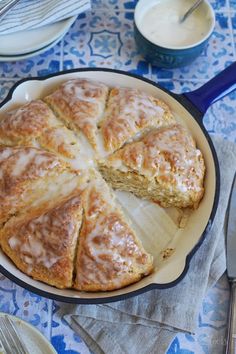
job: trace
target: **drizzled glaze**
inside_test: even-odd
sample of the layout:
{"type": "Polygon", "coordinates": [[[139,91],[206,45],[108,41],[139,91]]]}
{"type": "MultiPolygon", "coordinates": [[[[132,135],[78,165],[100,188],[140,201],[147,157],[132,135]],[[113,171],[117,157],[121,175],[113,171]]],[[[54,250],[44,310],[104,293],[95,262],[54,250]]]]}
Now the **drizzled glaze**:
{"type": "Polygon", "coordinates": [[[75,249],[82,218],[82,209],[80,196],[78,195],[68,199],[50,211],[33,218],[29,221],[21,220],[17,221],[17,228],[11,227],[5,230],[8,240],[8,245],[13,253],[14,258],[19,258],[29,272],[34,276],[37,274],[38,269],[41,269],[41,276],[43,281],[63,283],[66,286],[71,286],[72,282],[73,262],[75,249]]]}
{"type": "Polygon", "coordinates": [[[2,196],[10,194],[14,192],[16,185],[25,181],[31,181],[39,177],[43,177],[50,174],[53,170],[57,169],[59,172],[61,165],[60,160],[54,155],[45,151],[33,148],[24,147],[12,147],[14,148],[6,147],[0,147],[0,168],[1,172],[0,189],[0,195],[2,196]]]}
{"type": "MultiPolygon", "coordinates": [[[[0,238],[7,236],[7,253],[20,269],[38,279],[59,287],[72,287],[73,256],[77,249],[74,241],[69,242],[70,237],[79,237],[77,260],[74,269],[76,276],[74,288],[91,291],[112,290],[133,283],[152,271],[152,257],[145,251],[129,225],[125,220],[109,188],[98,175],[94,175],[91,183],[87,178],[81,179],[81,171],[75,171],[55,156],[42,150],[27,147],[21,148],[0,148],[0,222],[6,222],[4,229],[7,233],[1,233],[0,238]],[[69,194],[82,193],[81,199],[75,201],[75,210],[73,202],[64,210],[65,201],[57,207],[60,201],[68,198],[69,194]],[[5,213],[9,208],[10,216],[4,220],[5,213]],[[82,220],[84,225],[79,231],[82,220]]],[[[76,169],[83,168],[86,172],[90,166],[96,167],[96,158],[105,156],[126,143],[125,147],[108,159],[110,164],[127,172],[134,171],[167,184],[177,186],[182,194],[189,189],[201,190],[204,168],[200,171],[203,161],[200,151],[196,149],[192,137],[184,137],[184,129],[176,125],[166,128],[154,129],[158,126],[170,125],[174,120],[167,106],[162,102],[134,89],[112,89],[105,116],[104,112],[108,89],[106,85],[82,79],[75,79],[63,84],[56,92],[49,96],[48,104],[58,106],[65,115],[60,117],[72,130],[84,132],[78,136],[66,128],[61,121],[56,118],[49,109],[40,112],[44,114],[50,113],[45,119],[37,118],[37,111],[44,102],[34,101],[18,110],[15,121],[11,116],[4,129],[9,131],[8,139],[12,139],[12,143],[25,145],[27,141],[39,148],[51,149],[65,156],[76,169]],[[34,119],[32,113],[26,115],[26,106],[35,108],[36,120],[30,127],[26,125],[34,119]],[[74,148],[74,135],[81,146],[78,160],[74,148]],[[20,119],[24,119],[25,131],[20,124],[20,119]],[[96,155],[90,143],[97,145],[96,155]]]]}
{"type": "Polygon", "coordinates": [[[104,120],[102,123],[102,132],[106,150],[113,151],[119,148],[128,140],[132,138],[141,131],[151,127],[156,127],[169,124],[175,122],[167,106],[161,101],[135,89],[125,88],[115,88],[111,90],[108,102],[104,120]]]}
{"type": "Polygon", "coordinates": [[[52,113],[46,104],[39,100],[35,100],[13,111],[7,113],[0,121],[0,139],[4,139],[4,136],[16,141],[22,137],[35,136],[39,135],[41,131],[48,127],[48,123],[46,118],[52,113]]]}
{"type": "Polygon", "coordinates": [[[196,147],[192,138],[185,128],[178,124],[154,130],[145,135],[141,140],[127,145],[108,159],[109,165],[122,170],[126,169],[135,171],[142,175],[158,180],[159,182],[168,183],[177,187],[183,192],[190,190],[199,191],[202,189],[202,185],[204,174],[204,164],[202,154],[196,147]]]}
{"type": "Polygon", "coordinates": [[[37,144],[51,151],[56,152],[65,157],[74,158],[79,151],[79,149],[75,135],[65,127],[61,125],[47,105],[42,100],[35,100],[15,110],[7,113],[0,121],[0,143],[8,145],[19,145],[36,146],[37,144]]]}
{"type": "Polygon", "coordinates": [[[70,127],[71,125],[75,130],[82,131],[88,139],[92,145],[96,147],[97,131],[98,131],[97,126],[101,119],[103,114],[108,93],[108,87],[101,83],[90,80],[82,79],[73,79],[64,83],[54,92],[45,99],[62,120],[66,121],[70,127]]]}
{"type": "Polygon", "coordinates": [[[148,256],[136,239],[132,230],[124,220],[119,210],[115,205],[108,188],[102,180],[96,183],[92,183],[85,193],[84,198],[84,220],[80,236],[79,247],[77,258],[77,268],[76,287],[80,289],[86,289],[93,285],[96,288],[105,290],[112,286],[115,288],[119,287],[129,279],[129,281],[139,275],[140,269],[143,273],[148,272],[148,256]]]}

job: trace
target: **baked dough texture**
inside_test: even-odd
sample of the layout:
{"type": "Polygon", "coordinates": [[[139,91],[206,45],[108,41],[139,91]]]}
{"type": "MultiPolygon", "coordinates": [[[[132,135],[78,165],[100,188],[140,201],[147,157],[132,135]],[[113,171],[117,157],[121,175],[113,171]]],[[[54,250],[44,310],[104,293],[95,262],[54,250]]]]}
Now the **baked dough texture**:
{"type": "Polygon", "coordinates": [[[79,172],[72,170],[70,166],[65,162],[59,159],[56,155],[37,148],[25,147],[0,147],[0,194],[1,198],[0,209],[0,226],[4,224],[10,217],[19,213],[22,209],[26,209],[30,210],[32,207],[36,207],[53,202],[54,198],[61,198],[65,194],[77,187],[80,182],[87,178],[79,172]]]}
{"type": "Polygon", "coordinates": [[[93,147],[97,148],[97,137],[98,125],[103,116],[108,93],[108,87],[101,83],[90,80],[82,79],[73,79],[64,83],[54,92],[46,97],[44,100],[50,106],[57,116],[60,119],[70,128],[74,130],[79,134],[81,132],[86,136],[93,147]]]}
{"type": "Polygon", "coordinates": [[[78,194],[77,196],[72,197],[58,205],[55,205],[51,210],[47,211],[41,209],[19,217],[12,218],[5,226],[0,233],[0,240],[3,251],[8,255],[20,270],[36,279],[59,288],[67,288],[72,287],[75,251],[79,232],[82,220],[82,212],[81,199],[78,194]]]}
{"type": "Polygon", "coordinates": [[[59,288],[71,288],[77,291],[108,291],[121,288],[138,281],[153,271],[153,257],[145,250],[119,205],[112,190],[106,181],[114,188],[131,192],[142,198],[151,199],[164,207],[175,206],[180,208],[197,207],[204,193],[203,183],[205,170],[203,156],[188,131],[177,123],[169,107],[162,101],[134,88],[111,87],[93,80],[77,78],[65,82],[52,90],[47,96],[30,102],[9,112],[0,115],[0,242],[2,249],[21,271],[38,280],[59,288]]]}
{"type": "Polygon", "coordinates": [[[113,88],[110,93],[104,118],[101,124],[102,135],[104,140],[105,149],[112,152],[123,146],[126,142],[134,138],[137,134],[141,134],[154,127],[160,127],[176,122],[168,106],[162,101],[136,89],[124,88],[113,88]]]}
{"type": "Polygon", "coordinates": [[[70,196],[52,206],[40,207],[12,218],[6,223],[0,233],[0,243],[3,250],[12,260],[20,270],[36,279],[59,288],[74,288],[79,290],[94,291],[102,291],[113,290],[135,282],[152,271],[152,256],[146,252],[125,219],[121,211],[115,202],[113,193],[98,173],[93,173],[92,181],[87,184],[86,188],[74,190],[70,196]]]}
{"type": "Polygon", "coordinates": [[[152,130],[140,139],[134,142],[127,144],[122,148],[99,163],[100,170],[105,179],[110,183],[113,188],[132,192],[142,198],[146,198],[158,203],[163,207],[172,207],[185,208],[187,207],[196,208],[203,196],[204,191],[203,182],[205,171],[205,167],[203,157],[196,145],[192,137],[184,127],[179,124],[177,124],[152,130]]]}
{"type": "Polygon", "coordinates": [[[153,268],[153,261],[152,256],[147,253],[127,222],[124,217],[121,210],[115,202],[114,197],[105,182],[105,181],[98,177],[83,193],[83,201],[84,215],[83,222],[79,238],[78,250],[76,262],[76,275],[74,287],[79,290],[92,291],[104,291],[118,289],[139,280],[144,276],[149,274],[153,268]]]}
{"type": "Polygon", "coordinates": [[[11,146],[22,146],[41,147],[49,151],[54,152],[60,156],[74,159],[79,152],[78,140],[77,142],[75,135],[60,122],[46,104],[40,100],[34,100],[12,111],[5,113],[4,115],[0,120],[0,144],[11,146]]]}

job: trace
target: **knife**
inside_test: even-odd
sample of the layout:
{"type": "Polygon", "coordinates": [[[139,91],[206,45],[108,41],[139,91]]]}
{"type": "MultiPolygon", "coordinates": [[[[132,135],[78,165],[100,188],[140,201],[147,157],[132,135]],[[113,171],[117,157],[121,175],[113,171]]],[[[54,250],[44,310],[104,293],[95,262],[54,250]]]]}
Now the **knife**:
{"type": "Polygon", "coordinates": [[[230,285],[230,298],[229,319],[227,343],[226,354],[236,354],[236,174],[235,174],[231,192],[228,210],[228,216],[226,234],[226,257],[227,273],[230,285]]]}

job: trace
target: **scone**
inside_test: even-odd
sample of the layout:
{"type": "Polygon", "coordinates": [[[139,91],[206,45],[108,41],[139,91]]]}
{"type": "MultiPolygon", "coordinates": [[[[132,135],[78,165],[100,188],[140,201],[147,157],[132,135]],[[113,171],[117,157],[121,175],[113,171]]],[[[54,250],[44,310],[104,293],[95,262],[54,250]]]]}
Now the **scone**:
{"type": "Polygon", "coordinates": [[[98,144],[97,139],[98,125],[103,116],[108,93],[108,87],[101,83],[91,80],[78,78],[67,81],[61,85],[58,89],[46,97],[44,99],[59,118],[71,129],[79,133],[82,131],[94,148],[96,149],[98,144]]]}
{"type": "Polygon", "coordinates": [[[24,214],[19,217],[14,217],[6,224],[0,233],[0,242],[3,250],[7,255],[16,265],[20,270],[29,275],[35,279],[60,288],[68,288],[72,286],[75,252],[80,228],[82,220],[82,208],[80,194],[70,197],[48,211],[43,209],[24,214]]]}
{"type": "Polygon", "coordinates": [[[27,146],[43,148],[56,153],[65,157],[74,159],[79,152],[79,148],[77,140],[74,134],[68,129],[58,120],[56,118],[53,113],[43,101],[39,100],[34,100],[12,111],[5,113],[3,117],[0,120],[0,144],[11,146],[27,146]]]}
{"type": "Polygon", "coordinates": [[[95,178],[83,193],[83,206],[84,212],[83,221],[80,233],[75,268],[75,279],[74,288],[85,291],[105,291],[118,289],[138,281],[144,276],[149,274],[153,268],[153,263],[152,256],[147,253],[129,225],[125,219],[110,190],[103,179],[95,178]]]}
{"type": "Polygon", "coordinates": [[[108,152],[113,152],[124,145],[128,141],[129,141],[153,127],[158,127],[168,125],[175,122],[174,118],[168,106],[162,101],[145,93],[135,89],[129,88],[113,88],[110,93],[104,118],[100,125],[105,148],[108,152]]]}
{"type": "Polygon", "coordinates": [[[121,288],[138,281],[153,271],[153,258],[144,248],[125,216],[106,180],[113,188],[131,192],[141,198],[146,198],[159,204],[163,207],[196,208],[204,194],[204,183],[205,166],[202,154],[188,131],[176,122],[168,106],[162,101],[134,88],[110,88],[105,84],[88,79],[78,78],[63,83],[42,100],[35,100],[14,110],[0,116],[0,244],[3,250],[21,271],[40,281],[59,288],[70,288],[81,291],[109,291],[121,288]]]}
{"type": "Polygon", "coordinates": [[[203,183],[205,170],[204,160],[201,151],[196,148],[196,144],[192,137],[184,127],[178,124],[173,125],[152,130],[139,140],[126,145],[115,153],[109,156],[106,160],[100,161],[99,168],[106,181],[114,188],[132,192],[139,197],[149,199],[158,203],[164,207],[169,207],[173,206],[181,208],[191,207],[196,209],[204,193],[203,183]]]}
{"type": "Polygon", "coordinates": [[[32,207],[40,206],[42,204],[46,205],[55,199],[67,195],[85,180],[87,180],[87,175],[81,175],[80,171],[75,171],[65,162],[60,159],[54,154],[45,151],[40,149],[28,147],[0,147],[0,226],[8,220],[11,216],[16,214],[23,209],[30,209],[32,207]]]}

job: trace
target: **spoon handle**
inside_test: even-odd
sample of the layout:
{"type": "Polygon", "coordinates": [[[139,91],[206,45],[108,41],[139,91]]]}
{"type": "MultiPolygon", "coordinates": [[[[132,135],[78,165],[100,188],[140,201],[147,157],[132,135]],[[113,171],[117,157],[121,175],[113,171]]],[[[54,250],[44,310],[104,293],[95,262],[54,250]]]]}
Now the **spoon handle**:
{"type": "Polygon", "coordinates": [[[201,4],[203,0],[197,0],[199,1],[195,1],[197,2],[191,7],[190,8],[180,19],[180,23],[184,22],[191,13],[201,4]]]}

